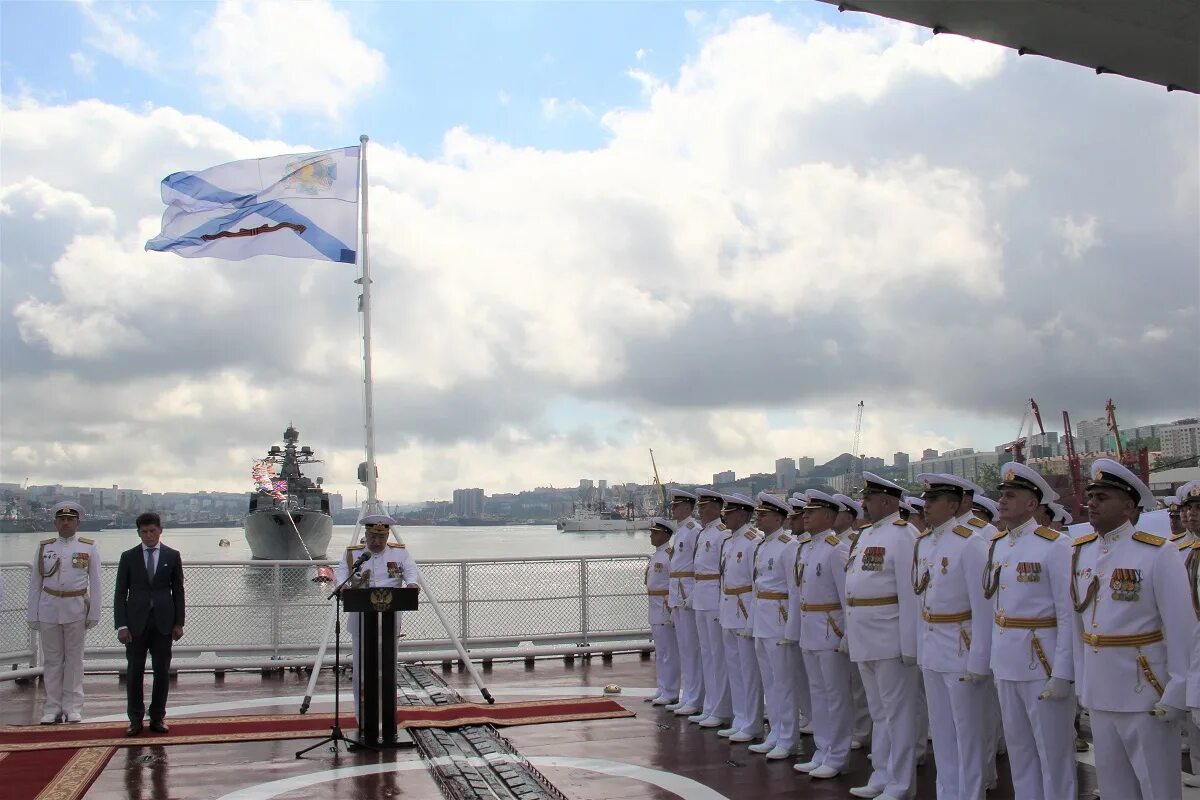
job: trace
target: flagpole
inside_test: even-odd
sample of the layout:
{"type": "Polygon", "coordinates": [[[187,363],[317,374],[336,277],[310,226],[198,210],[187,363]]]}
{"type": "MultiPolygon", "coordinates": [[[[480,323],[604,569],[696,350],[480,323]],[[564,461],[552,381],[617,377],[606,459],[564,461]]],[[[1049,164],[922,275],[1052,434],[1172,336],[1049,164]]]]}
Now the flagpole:
{"type": "Polygon", "coordinates": [[[360,254],[361,276],[357,282],[362,285],[361,310],[363,321],[363,374],[364,424],[366,467],[365,482],[368,494],[365,504],[366,513],[378,513],[377,480],[374,431],[372,353],[371,344],[371,290],[368,212],[369,191],[367,157],[368,136],[364,133],[360,138],[360,178],[362,211],[361,218],[361,234],[362,238],[360,254]]]}

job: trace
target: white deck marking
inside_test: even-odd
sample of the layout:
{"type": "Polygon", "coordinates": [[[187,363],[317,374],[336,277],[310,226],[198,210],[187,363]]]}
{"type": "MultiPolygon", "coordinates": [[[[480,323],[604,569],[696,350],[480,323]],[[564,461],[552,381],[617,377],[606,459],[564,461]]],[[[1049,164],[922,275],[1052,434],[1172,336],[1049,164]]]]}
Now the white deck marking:
{"type": "MultiPolygon", "coordinates": [[[[654,785],[672,793],[684,800],[731,800],[724,795],[696,781],[677,774],[620,761],[564,756],[533,756],[525,760],[537,768],[568,768],[627,778],[654,785]]],[[[427,762],[414,760],[394,763],[371,764],[320,771],[245,787],[223,795],[217,800],[269,800],[280,795],[310,787],[314,784],[367,775],[389,772],[404,772],[425,768],[427,762]]],[[[485,759],[474,757],[460,760],[475,766],[517,760],[510,757],[501,756],[485,759]]],[[[433,760],[434,764],[454,763],[455,759],[442,758],[433,760]]]]}

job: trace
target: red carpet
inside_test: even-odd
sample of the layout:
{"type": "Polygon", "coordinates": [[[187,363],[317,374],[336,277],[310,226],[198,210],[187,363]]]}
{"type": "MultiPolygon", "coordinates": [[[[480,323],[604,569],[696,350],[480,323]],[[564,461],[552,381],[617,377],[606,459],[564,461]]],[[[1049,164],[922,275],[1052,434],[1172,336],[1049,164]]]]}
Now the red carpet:
{"type": "MultiPolygon", "coordinates": [[[[333,715],[287,714],[283,715],[206,717],[169,720],[170,734],[153,734],[147,727],[138,737],[125,737],[126,722],[14,726],[0,727],[0,755],[29,752],[129,746],[193,744],[216,742],[317,738],[326,735],[332,725],[333,715]]],[[[490,705],[469,703],[429,707],[404,707],[397,711],[398,728],[446,728],[479,724],[510,726],[635,716],[610,698],[564,698],[490,705]]],[[[341,726],[348,731],[356,728],[353,719],[343,716],[341,726]]],[[[0,762],[0,780],[6,773],[7,758],[0,762]]]]}
{"type": "Polygon", "coordinates": [[[77,749],[46,749],[21,752],[0,752],[0,782],[5,800],[77,800],[85,793],[116,751],[114,746],[77,749]]]}

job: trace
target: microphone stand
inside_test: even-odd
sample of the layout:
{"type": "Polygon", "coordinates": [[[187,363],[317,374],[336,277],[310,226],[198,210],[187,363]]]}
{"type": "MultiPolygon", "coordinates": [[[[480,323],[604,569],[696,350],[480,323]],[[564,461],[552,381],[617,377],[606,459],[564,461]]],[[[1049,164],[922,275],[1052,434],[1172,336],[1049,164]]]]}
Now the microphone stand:
{"type": "Polygon", "coordinates": [[[327,599],[335,599],[335,657],[334,716],[330,735],[310,746],[294,754],[297,760],[310,751],[329,743],[333,744],[333,750],[337,752],[338,742],[345,742],[348,750],[363,748],[379,752],[375,746],[345,736],[340,726],[340,648],[341,614],[340,595],[342,588],[359,575],[359,570],[362,562],[358,562],[347,576],[332,592],[327,599]]]}

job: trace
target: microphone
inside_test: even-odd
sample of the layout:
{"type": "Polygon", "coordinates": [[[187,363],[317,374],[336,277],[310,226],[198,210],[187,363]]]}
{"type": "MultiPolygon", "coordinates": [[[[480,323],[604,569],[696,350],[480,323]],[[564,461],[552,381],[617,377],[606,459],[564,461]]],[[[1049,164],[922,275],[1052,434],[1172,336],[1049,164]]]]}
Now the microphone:
{"type": "Polygon", "coordinates": [[[352,570],[356,571],[361,565],[371,558],[372,553],[368,550],[362,553],[352,565],[352,570]]]}

